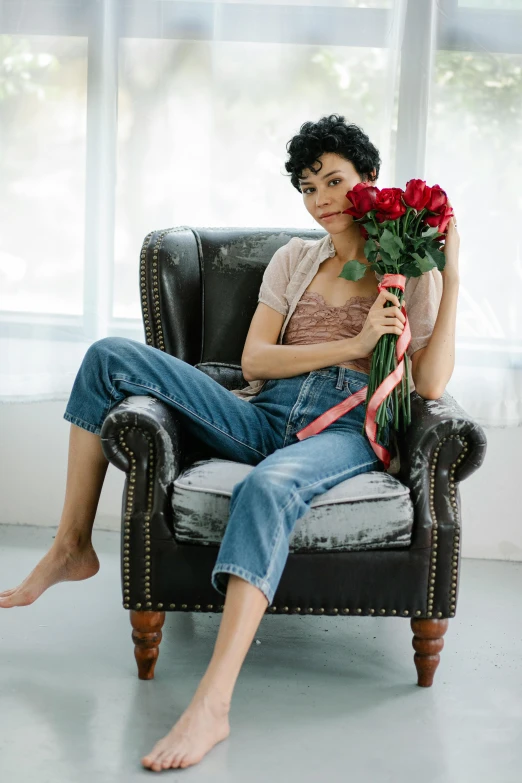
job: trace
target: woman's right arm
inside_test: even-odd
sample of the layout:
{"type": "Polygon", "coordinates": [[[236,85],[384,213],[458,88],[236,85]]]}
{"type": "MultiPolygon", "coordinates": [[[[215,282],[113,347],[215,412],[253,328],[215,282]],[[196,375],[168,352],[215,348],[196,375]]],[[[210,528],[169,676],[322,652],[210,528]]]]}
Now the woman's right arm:
{"type": "Polygon", "coordinates": [[[387,298],[398,305],[398,298],[384,289],[372,305],[360,333],[356,337],[304,345],[278,345],[278,339],[285,316],[260,301],[254,314],[246,340],[241,361],[245,380],[281,378],[291,377],[315,370],[365,357],[371,353],[381,335],[385,333],[402,333],[404,317],[397,307],[383,308],[387,298]]]}

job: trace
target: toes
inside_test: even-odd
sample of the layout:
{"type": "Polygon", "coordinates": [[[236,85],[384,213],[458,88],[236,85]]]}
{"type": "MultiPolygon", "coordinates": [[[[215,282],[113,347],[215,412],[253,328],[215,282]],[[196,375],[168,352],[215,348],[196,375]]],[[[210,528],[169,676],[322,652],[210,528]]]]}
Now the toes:
{"type": "Polygon", "coordinates": [[[159,751],[153,757],[153,761],[151,765],[151,768],[156,771],[160,771],[164,768],[163,763],[167,756],[167,751],[159,751]]]}
{"type": "Polygon", "coordinates": [[[150,768],[153,764],[157,763],[159,759],[163,754],[160,746],[159,748],[155,747],[148,755],[142,757],[141,761],[143,765],[150,768]]]}
{"type": "Polygon", "coordinates": [[[177,768],[181,766],[180,762],[185,754],[178,752],[173,754],[171,761],[171,766],[175,768],[177,768]]]}
{"type": "Polygon", "coordinates": [[[15,592],[15,590],[18,588],[13,588],[11,589],[10,589],[0,592],[0,597],[4,597],[10,595],[15,592]]]}
{"type": "Polygon", "coordinates": [[[153,770],[155,771],[159,771],[161,770],[161,766],[159,765],[158,761],[155,757],[147,764],[148,768],[153,770]]]}
{"type": "Polygon", "coordinates": [[[5,608],[10,608],[14,606],[24,606],[29,605],[34,602],[35,598],[31,595],[27,593],[22,593],[15,590],[8,595],[0,596],[0,606],[3,606],[5,608]]]}

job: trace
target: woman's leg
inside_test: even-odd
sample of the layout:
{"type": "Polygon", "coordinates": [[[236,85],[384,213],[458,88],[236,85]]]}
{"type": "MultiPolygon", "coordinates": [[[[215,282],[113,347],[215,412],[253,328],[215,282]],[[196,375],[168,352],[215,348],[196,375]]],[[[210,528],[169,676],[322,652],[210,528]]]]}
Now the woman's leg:
{"type": "Polygon", "coordinates": [[[108,462],[102,451],[100,437],[71,423],[70,432],[66,488],[64,504],[57,533],[51,548],[34,569],[18,587],[0,593],[0,607],[7,608],[32,604],[49,586],[62,581],[76,581],[86,579],[96,574],[99,569],[99,561],[91,543],[92,528],[108,462]]]}
{"type": "Polygon", "coordinates": [[[191,365],[150,346],[126,338],[113,337],[100,339],[90,346],[78,371],[64,415],[65,419],[71,423],[66,494],[60,523],[53,546],[27,578],[17,587],[0,593],[0,609],[31,604],[50,586],[60,581],[86,579],[99,571],[99,562],[91,543],[91,533],[108,462],[102,451],[100,435],[102,423],[112,407],[129,395],[148,395],[158,397],[177,410],[186,428],[230,459],[255,465],[274,447],[274,432],[261,412],[249,403],[239,399],[210,377],[191,365]]]}
{"type": "Polygon", "coordinates": [[[358,422],[351,432],[339,428],[324,431],[313,437],[277,450],[262,461],[233,489],[229,519],[212,574],[213,586],[226,595],[222,622],[212,659],[191,703],[174,727],[142,760],[143,765],[157,771],[171,767],[185,767],[196,763],[218,742],[226,738],[230,732],[228,716],[233,689],[242,664],[266,609],[271,603],[287,559],[289,547],[288,540],[297,520],[307,512],[313,497],[342,481],[363,472],[382,470],[382,466],[360,432],[358,422]]]}
{"type": "Polygon", "coordinates": [[[235,485],[232,492],[229,517],[211,577],[213,586],[220,592],[224,592],[229,574],[241,576],[262,590],[270,606],[288,557],[290,537],[297,521],[308,511],[313,498],[343,481],[359,474],[371,471],[382,471],[382,465],[371,448],[368,440],[358,432],[344,432],[332,426],[311,437],[276,450],[251,470],[244,479],[235,485]]]}
{"type": "Polygon", "coordinates": [[[157,743],[149,754],[142,758],[142,765],[157,771],[173,767],[185,767],[198,763],[214,745],[228,737],[230,730],[228,717],[233,690],[242,665],[267,606],[266,596],[256,587],[239,577],[231,575],[228,580],[223,613],[212,658],[189,706],[168,734],[157,743]]]}

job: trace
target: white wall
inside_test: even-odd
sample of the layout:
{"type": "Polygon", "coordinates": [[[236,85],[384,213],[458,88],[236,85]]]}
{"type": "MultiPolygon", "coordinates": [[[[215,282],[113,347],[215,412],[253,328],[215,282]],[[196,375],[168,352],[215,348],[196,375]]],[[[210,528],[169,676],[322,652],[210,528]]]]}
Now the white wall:
{"type": "MultiPolygon", "coordinates": [[[[1,500],[0,523],[57,527],[61,514],[65,488],[69,431],[71,425],[62,418],[66,401],[0,405],[0,482],[1,500]]],[[[519,492],[522,475],[517,465],[522,448],[522,428],[485,428],[488,445],[485,461],[479,470],[460,484],[462,507],[462,557],[522,561],[522,516],[519,492]]],[[[96,529],[119,531],[121,523],[120,510],[125,475],[111,464],[108,469],[95,522],[96,529]]]]}

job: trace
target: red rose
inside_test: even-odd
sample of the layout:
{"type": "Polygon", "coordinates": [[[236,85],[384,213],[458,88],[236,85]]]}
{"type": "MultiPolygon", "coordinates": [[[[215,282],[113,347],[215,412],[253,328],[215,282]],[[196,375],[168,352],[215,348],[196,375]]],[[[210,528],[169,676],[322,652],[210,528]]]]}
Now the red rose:
{"type": "Polygon", "coordinates": [[[429,226],[436,227],[440,233],[445,233],[450,220],[454,215],[451,206],[446,204],[444,206],[439,214],[427,216],[424,218],[423,223],[429,226]]]}
{"type": "Polygon", "coordinates": [[[428,211],[439,214],[448,201],[446,192],[438,185],[434,185],[431,189],[430,199],[425,206],[428,211]]]}
{"type": "Polygon", "coordinates": [[[419,212],[426,206],[430,199],[432,188],[426,185],[425,181],[418,179],[412,179],[407,183],[403,198],[406,205],[414,208],[419,212]]]}
{"type": "Polygon", "coordinates": [[[365,182],[360,182],[353,189],[346,194],[346,198],[354,205],[343,211],[343,214],[349,214],[356,218],[363,218],[367,213],[375,208],[375,202],[379,189],[365,182]]]}
{"type": "Polygon", "coordinates": [[[451,207],[448,203],[447,193],[439,186],[435,184],[431,189],[431,194],[430,199],[426,205],[426,209],[434,214],[423,217],[423,223],[429,226],[436,227],[440,233],[445,233],[450,220],[454,215],[451,207]]]}
{"type": "Polygon", "coordinates": [[[387,220],[392,220],[397,219],[406,213],[406,208],[402,200],[403,192],[401,188],[384,188],[378,192],[375,205],[377,221],[381,223],[387,220]]]}

